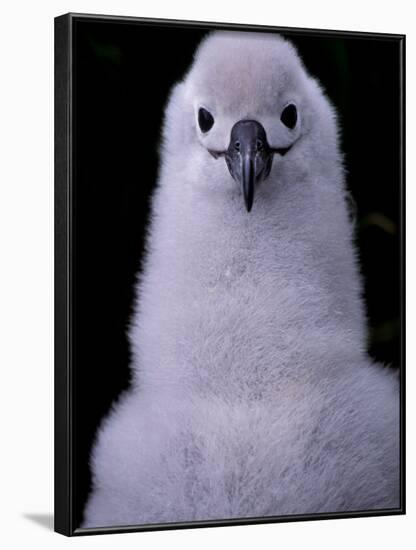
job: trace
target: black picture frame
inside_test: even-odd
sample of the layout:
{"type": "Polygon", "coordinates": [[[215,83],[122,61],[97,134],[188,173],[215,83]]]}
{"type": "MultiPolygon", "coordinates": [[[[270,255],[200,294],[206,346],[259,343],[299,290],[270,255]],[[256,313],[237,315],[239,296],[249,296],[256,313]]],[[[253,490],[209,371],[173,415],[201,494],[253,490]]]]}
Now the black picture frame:
{"type": "Polygon", "coordinates": [[[67,536],[220,526],[373,516],[405,514],[405,39],[404,35],[308,29],[206,22],[155,19],[70,13],[55,18],[55,418],[55,531],[67,536]],[[123,25],[169,27],[173,25],[177,27],[209,30],[213,29],[265,31],[316,37],[339,37],[380,39],[398,42],[398,92],[400,96],[400,138],[397,144],[399,161],[398,178],[400,185],[400,211],[399,222],[400,244],[400,350],[401,426],[401,506],[396,509],[324,514],[275,517],[243,518],[218,521],[203,521],[137,526],[133,525],[83,529],[77,526],[76,481],[74,474],[74,446],[77,435],[74,429],[74,404],[77,397],[74,391],[74,298],[74,233],[77,229],[74,208],[74,144],[77,122],[74,112],[74,26],[80,22],[114,22],[123,25]]]}

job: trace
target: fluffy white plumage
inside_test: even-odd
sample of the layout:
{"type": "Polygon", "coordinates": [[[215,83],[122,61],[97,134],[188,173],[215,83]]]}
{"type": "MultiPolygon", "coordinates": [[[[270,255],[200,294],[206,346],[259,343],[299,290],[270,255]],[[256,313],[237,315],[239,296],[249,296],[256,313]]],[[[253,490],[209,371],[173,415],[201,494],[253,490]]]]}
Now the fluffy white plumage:
{"type": "Polygon", "coordinates": [[[388,369],[373,364],[366,354],[366,324],[359,270],[353,243],[353,229],[348,218],[342,162],[338,146],[336,114],[316,81],[307,74],[292,45],[276,35],[220,32],[212,34],[200,45],[189,73],[174,87],[166,112],[160,179],[154,195],[145,266],[138,283],[136,311],[129,332],[133,356],[133,386],[118,400],[100,427],[92,454],[93,489],[85,511],[83,527],[394,508],[399,506],[399,400],[397,379],[388,369]],[[234,123],[247,117],[262,123],[272,148],[294,145],[285,156],[275,155],[270,176],[257,188],[252,212],[247,214],[241,194],[222,157],[215,159],[207,150],[226,150],[234,123]],[[292,131],[280,122],[280,112],[289,101],[298,107],[298,123],[292,131]],[[212,113],[216,124],[204,135],[196,122],[201,105],[212,113]]]}

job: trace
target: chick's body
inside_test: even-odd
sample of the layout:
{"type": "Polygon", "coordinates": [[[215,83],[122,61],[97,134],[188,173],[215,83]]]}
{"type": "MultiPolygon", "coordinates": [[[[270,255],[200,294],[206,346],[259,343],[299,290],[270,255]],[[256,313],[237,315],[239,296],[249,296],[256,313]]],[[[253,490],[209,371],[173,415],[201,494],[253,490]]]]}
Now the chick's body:
{"type": "Polygon", "coordinates": [[[393,508],[399,506],[399,406],[397,380],[392,373],[370,361],[366,354],[366,328],[359,273],[345,199],[344,178],[337,138],[335,113],[317,83],[307,75],[291,45],[277,37],[218,32],[204,41],[186,78],[173,90],[166,114],[161,174],[154,197],[145,265],[138,284],[136,311],[129,330],[133,357],[133,385],[116,404],[100,428],[92,457],[94,487],[85,512],[84,527],[393,508]],[[228,142],[232,126],[240,119],[261,121],[273,150],[290,147],[287,155],[276,154],[268,178],[257,185],[252,213],[245,212],[240,191],[220,157],[228,142]],[[284,108],[288,101],[295,102],[300,116],[296,126],[289,131],[276,123],[274,109],[284,108]],[[195,117],[201,104],[215,114],[212,132],[198,133],[195,117]],[[228,50],[226,59],[219,53],[228,50]]]}

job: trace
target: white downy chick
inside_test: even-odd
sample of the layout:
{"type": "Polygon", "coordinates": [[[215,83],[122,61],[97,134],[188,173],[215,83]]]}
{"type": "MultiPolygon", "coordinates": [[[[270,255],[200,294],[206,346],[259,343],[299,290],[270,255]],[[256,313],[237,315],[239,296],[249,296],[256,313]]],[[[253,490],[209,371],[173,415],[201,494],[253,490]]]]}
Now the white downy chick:
{"type": "Polygon", "coordinates": [[[92,455],[93,489],[85,511],[84,527],[384,509],[399,507],[399,394],[396,376],[366,355],[366,323],[359,270],[345,198],[346,193],[336,114],[318,83],[308,75],[292,44],[276,35],[217,31],[203,41],[185,78],[174,87],[166,110],[159,180],[154,194],[144,269],[138,278],[136,307],[129,333],[132,352],[133,385],[118,401],[100,426],[92,455]]]}

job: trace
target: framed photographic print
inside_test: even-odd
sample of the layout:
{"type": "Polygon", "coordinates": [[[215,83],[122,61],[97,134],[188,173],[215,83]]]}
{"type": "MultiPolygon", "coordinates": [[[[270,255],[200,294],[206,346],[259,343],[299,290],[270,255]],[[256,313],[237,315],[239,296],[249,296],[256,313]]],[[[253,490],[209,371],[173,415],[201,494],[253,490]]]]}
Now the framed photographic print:
{"type": "Polygon", "coordinates": [[[404,514],[404,36],[395,35],[69,14],[55,18],[56,226],[55,323],[55,531],[69,535],[395,514],[404,514]]]}

